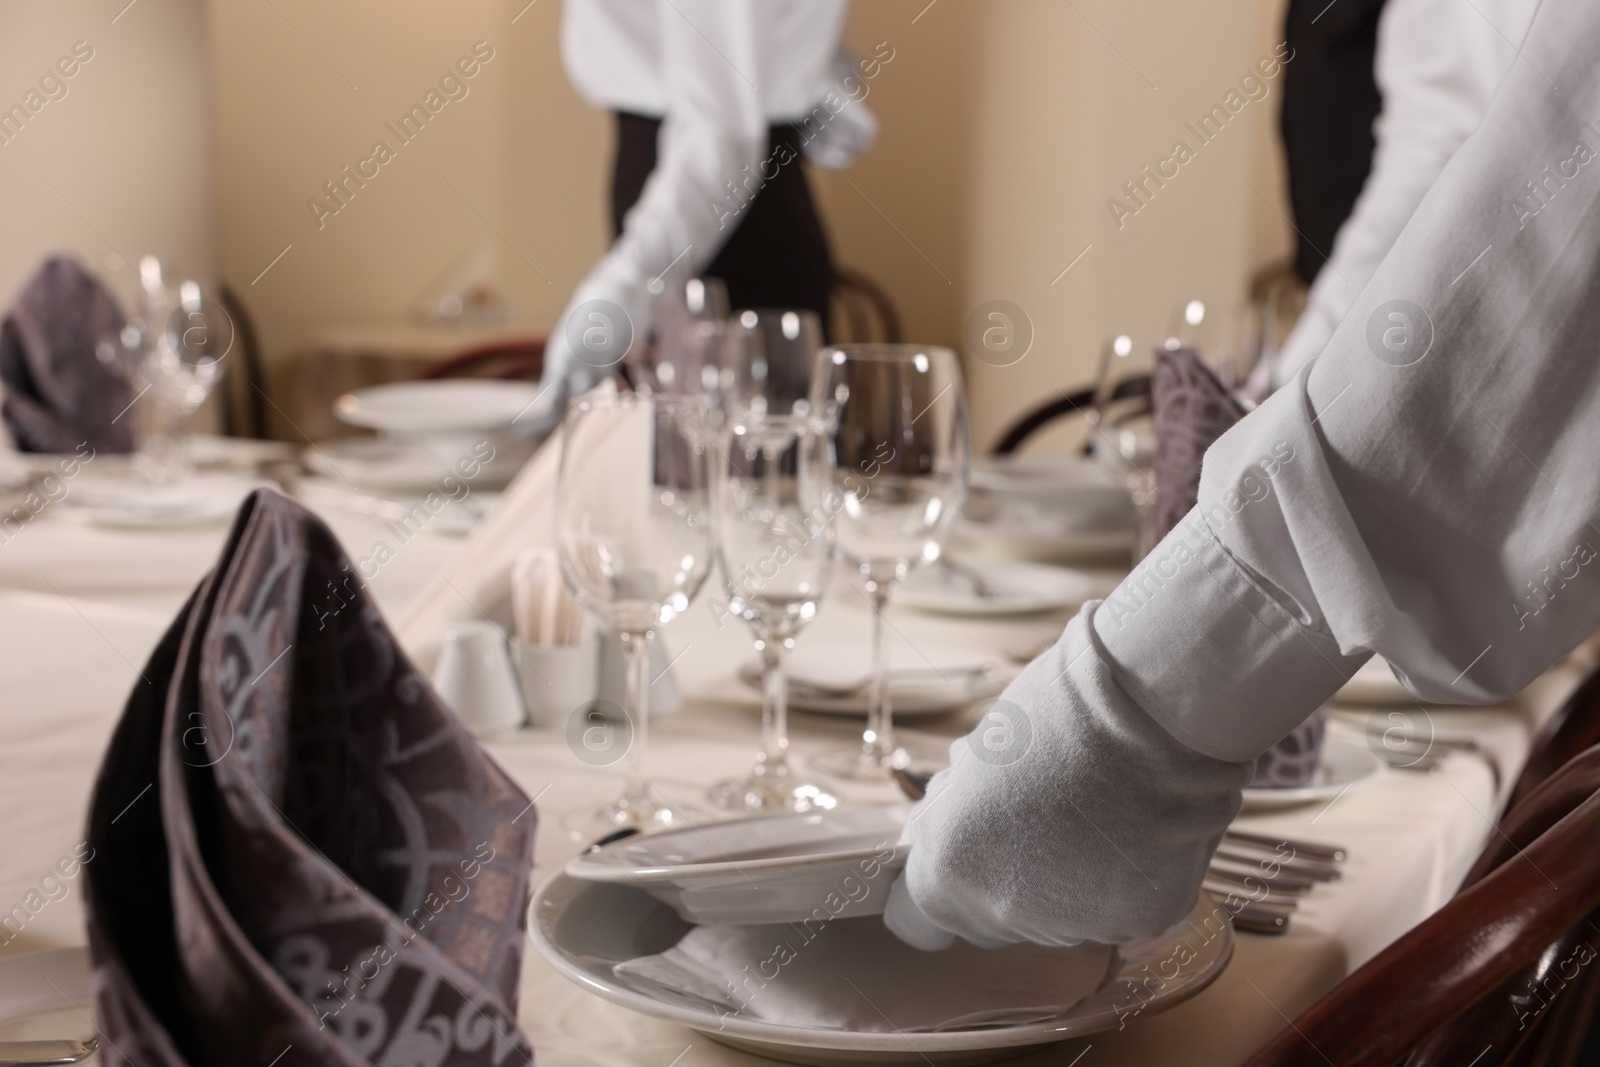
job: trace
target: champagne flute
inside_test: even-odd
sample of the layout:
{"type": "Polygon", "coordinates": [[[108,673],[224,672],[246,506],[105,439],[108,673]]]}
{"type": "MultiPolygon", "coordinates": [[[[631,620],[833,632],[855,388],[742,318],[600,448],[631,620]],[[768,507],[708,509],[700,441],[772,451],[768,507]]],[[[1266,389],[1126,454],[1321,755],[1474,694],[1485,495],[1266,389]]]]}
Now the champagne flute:
{"type": "Polygon", "coordinates": [[[811,389],[812,409],[829,424],[836,461],[834,487],[842,504],[834,524],[840,552],[854,566],[863,581],[873,609],[873,676],[868,723],[860,746],[823,754],[815,763],[824,772],[850,781],[882,781],[909,762],[909,754],[894,743],[889,685],[889,645],[885,614],[891,590],[914,567],[937,560],[965,503],[969,478],[970,450],[961,372],[954,352],[942,347],[871,343],[827,348],[817,354],[811,389]]]}
{"type": "MultiPolygon", "coordinates": [[[[625,712],[627,774],[624,794],[589,820],[592,828],[640,827],[647,829],[676,825],[683,818],[649,782],[646,772],[649,706],[649,644],[658,629],[686,611],[705,580],[711,566],[713,530],[709,509],[707,447],[702,414],[688,397],[624,394],[582,397],[572,402],[566,415],[557,491],[556,541],[563,576],[582,606],[623,637],[630,703],[625,712]]],[[[576,709],[576,713],[592,719],[592,709],[576,709]]]]}
{"type": "Polygon", "coordinates": [[[837,799],[820,786],[796,778],[787,759],[787,683],[784,660],[800,629],[813,618],[831,576],[835,550],[831,519],[843,499],[833,492],[832,444],[820,421],[802,416],[748,414],[732,423],[722,439],[725,449],[715,460],[713,476],[717,548],[729,613],[744,619],[754,632],[756,648],[761,655],[764,694],[761,747],[753,770],[746,777],[720,782],[708,795],[719,808],[745,812],[781,810],[808,811],[835,807],[837,799]]]}

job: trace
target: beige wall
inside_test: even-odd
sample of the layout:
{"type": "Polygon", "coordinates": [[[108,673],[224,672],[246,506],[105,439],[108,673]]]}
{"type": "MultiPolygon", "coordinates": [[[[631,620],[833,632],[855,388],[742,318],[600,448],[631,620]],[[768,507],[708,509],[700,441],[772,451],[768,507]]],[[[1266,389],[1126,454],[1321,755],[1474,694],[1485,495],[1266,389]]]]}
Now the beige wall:
{"type": "MultiPolygon", "coordinates": [[[[1254,269],[1288,250],[1288,227],[1265,197],[1283,207],[1273,133],[1281,76],[1119,231],[1105,201],[1181,138],[1195,143],[1184,127],[1222,97],[1275,42],[1282,0],[1200,5],[1167,0],[1127,6],[1104,0],[858,0],[847,35],[858,52],[886,40],[895,51],[867,98],[884,123],[878,147],[848,172],[812,174],[842,263],[866,271],[890,289],[916,339],[962,346],[966,322],[981,302],[999,298],[1021,305],[1035,325],[1034,348],[1021,363],[1001,369],[969,361],[975,443],[987,446],[1016,413],[1087,380],[1104,339],[1128,331],[1145,347],[1164,337],[1173,306],[1193,296],[1219,307],[1239,300],[1254,269]],[[1064,277],[1059,273],[1087,246],[1091,249],[1064,277]]],[[[271,360],[303,348],[321,323],[401,319],[429,283],[481,246],[495,250],[500,281],[517,320],[541,330],[558,314],[572,286],[605,245],[609,120],[583,106],[563,79],[557,47],[559,0],[463,0],[447,7],[405,0],[324,6],[301,0],[265,4],[213,0],[217,162],[221,271],[254,310],[271,360]],[[452,104],[319,231],[305,203],[346,163],[354,164],[448,64],[481,38],[496,50],[466,99],[452,104]],[[260,271],[288,246],[288,253],[252,286],[260,271]]]]}
{"type": "Polygon", "coordinates": [[[27,93],[81,40],[94,54],[65,84],[66,96],[44,102],[11,139],[0,144],[0,199],[6,204],[4,237],[0,242],[0,306],[7,306],[44,257],[53,252],[73,252],[95,271],[106,273],[108,257],[156,254],[183,275],[208,279],[214,267],[204,6],[200,0],[143,0],[124,12],[126,0],[42,3],[4,0],[0,4],[0,109],[27,103],[27,93]]]}

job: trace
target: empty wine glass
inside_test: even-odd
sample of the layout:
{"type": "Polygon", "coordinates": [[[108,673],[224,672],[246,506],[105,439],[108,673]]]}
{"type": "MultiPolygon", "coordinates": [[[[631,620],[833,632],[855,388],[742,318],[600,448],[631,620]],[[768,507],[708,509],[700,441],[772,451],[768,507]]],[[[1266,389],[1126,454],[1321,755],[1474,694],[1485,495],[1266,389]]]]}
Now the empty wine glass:
{"type": "Polygon", "coordinates": [[[937,560],[967,497],[970,451],[962,377],[954,352],[933,346],[874,344],[826,348],[817,355],[811,390],[812,409],[829,423],[836,463],[834,482],[841,504],[834,526],[840,551],[862,577],[873,609],[873,681],[867,726],[860,747],[829,753],[817,759],[818,769],[848,780],[879,781],[909,762],[909,755],[894,743],[889,685],[889,649],[885,612],[893,586],[914,567],[937,560]]]}
{"type": "Polygon", "coordinates": [[[740,310],[729,319],[725,332],[720,381],[721,404],[731,419],[749,412],[779,415],[805,415],[811,412],[810,390],[816,354],[822,345],[822,324],[814,312],[798,309],[769,308],[740,310]]]}
{"type": "Polygon", "coordinates": [[[627,778],[624,794],[590,820],[591,827],[639,826],[648,829],[677,824],[682,817],[646,778],[646,755],[649,721],[649,644],[657,630],[684,612],[705,581],[711,565],[713,535],[707,479],[707,442],[699,413],[689,399],[656,394],[591,395],[573,401],[566,415],[557,490],[556,540],[563,576],[582,605],[623,637],[627,665],[629,705],[618,728],[625,731],[627,778]]]}
{"type": "Polygon", "coordinates": [[[761,657],[764,695],[761,748],[754,768],[746,777],[718,783],[708,794],[717,807],[746,812],[773,810],[807,811],[835,807],[836,798],[820,786],[797,779],[787,759],[787,681],[783,662],[800,629],[813,618],[830,579],[834,556],[833,515],[843,500],[833,489],[831,443],[820,421],[802,416],[749,414],[731,423],[713,471],[717,549],[728,611],[750,624],[761,657]]]}

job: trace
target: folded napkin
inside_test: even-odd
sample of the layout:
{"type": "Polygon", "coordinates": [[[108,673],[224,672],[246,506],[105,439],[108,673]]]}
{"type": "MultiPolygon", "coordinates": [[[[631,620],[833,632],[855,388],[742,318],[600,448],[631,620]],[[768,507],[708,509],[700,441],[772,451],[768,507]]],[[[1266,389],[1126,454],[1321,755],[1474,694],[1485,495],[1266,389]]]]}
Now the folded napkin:
{"type": "Polygon", "coordinates": [[[869,1032],[935,1032],[1042,1022],[1061,1016],[1107,982],[1117,955],[1111,946],[1090,944],[1064,949],[1022,944],[988,951],[961,941],[939,952],[922,952],[895,938],[878,916],[836,919],[817,930],[782,924],[763,926],[696,926],[668,951],[616,965],[615,975],[653,992],[664,991],[696,1001],[719,1014],[791,1026],[869,1032]]]}
{"type": "Polygon", "coordinates": [[[400,651],[329,530],[311,514],[273,491],[259,490],[245,500],[216,567],[201,583],[142,671],[95,783],[87,837],[98,858],[88,871],[86,903],[103,1063],[147,1067],[275,1062],[276,1067],[340,1064],[521,1065],[532,1050],[514,1021],[536,813],[523,793],[491,762],[400,651]]]}
{"type": "Polygon", "coordinates": [[[111,295],[72,258],[56,257],[48,260],[24,289],[0,326],[0,377],[5,393],[0,415],[20,452],[72,453],[86,443],[98,452],[125,453],[133,451],[130,420],[118,419],[133,398],[126,377],[116,364],[114,344],[125,323],[111,295]]]}
{"type": "Polygon", "coordinates": [[[1157,442],[1155,464],[1156,489],[1155,540],[1165,537],[1196,504],[1203,456],[1212,443],[1244,416],[1244,408],[1200,358],[1195,350],[1188,348],[1169,349],[1157,349],[1152,379],[1152,403],[1157,442]]]}

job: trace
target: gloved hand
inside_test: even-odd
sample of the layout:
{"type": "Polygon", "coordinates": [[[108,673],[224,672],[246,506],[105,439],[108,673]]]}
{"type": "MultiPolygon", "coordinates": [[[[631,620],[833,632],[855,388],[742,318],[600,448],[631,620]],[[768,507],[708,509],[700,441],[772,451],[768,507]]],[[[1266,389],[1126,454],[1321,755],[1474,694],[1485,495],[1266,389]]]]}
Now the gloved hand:
{"type": "Polygon", "coordinates": [[[822,169],[837,170],[849,166],[855,158],[869,150],[875,142],[880,122],[864,102],[870,84],[863,80],[855,62],[848,52],[841,52],[834,60],[830,70],[831,78],[830,88],[803,127],[807,134],[802,140],[802,150],[808,162],[822,169]],[[837,112],[829,106],[829,101],[843,102],[837,112]]]}
{"type": "Polygon", "coordinates": [[[604,382],[619,367],[625,357],[643,344],[652,322],[656,295],[650,291],[649,280],[639,277],[625,258],[607,255],[579,286],[549,333],[544,354],[540,392],[534,403],[514,421],[513,428],[520,436],[530,437],[546,435],[561,421],[570,399],[604,382]]]}
{"type": "Polygon", "coordinates": [[[1141,709],[1120,685],[1092,627],[1097,601],[1085,605],[1053,647],[1026,668],[973,732],[951,745],[951,766],[935,776],[900,838],[912,846],[906,869],[891,889],[884,921],[902,940],[925,950],[944,948],[957,936],[986,948],[1021,942],[1068,946],[1081,941],[1122,942],[1156,934],[1182,919],[1192,906],[1211,853],[1237,809],[1254,762],[1232,763],[1202,755],[1183,745],[1141,709]]]}

